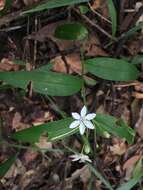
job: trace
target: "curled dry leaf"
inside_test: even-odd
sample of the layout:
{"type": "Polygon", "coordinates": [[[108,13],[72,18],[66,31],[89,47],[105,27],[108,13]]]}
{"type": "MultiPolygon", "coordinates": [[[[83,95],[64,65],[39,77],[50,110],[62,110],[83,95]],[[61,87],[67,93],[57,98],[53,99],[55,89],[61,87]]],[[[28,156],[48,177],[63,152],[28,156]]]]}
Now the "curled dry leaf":
{"type": "Polygon", "coordinates": [[[126,161],[123,166],[123,170],[125,170],[133,166],[134,166],[135,163],[139,160],[141,156],[139,155],[135,155],[133,156],[126,161]]]}
{"type": "Polygon", "coordinates": [[[35,144],[38,148],[45,149],[51,149],[52,147],[52,143],[51,142],[47,142],[47,136],[43,134],[44,135],[41,135],[38,143],[35,143],[35,144]]]}
{"type": "Polygon", "coordinates": [[[94,0],[94,1],[91,6],[93,8],[91,9],[98,10],[96,9],[100,8],[101,2],[103,0],[94,0]]]}
{"type": "Polygon", "coordinates": [[[121,156],[122,155],[126,152],[127,148],[125,142],[121,142],[121,143],[116,144],[112,146],[110,146],[110,149],[113,154],[113,155],[117,155],[121,156]]]}
{"type": "Polygon", "coordinates": [[[133,92],[132,95],[134,97],[137,99],[143,99],[143,93],[137,92],[133,92]]]}
{"type": "Polygon", "coordinates": [[[5,5],[5,0],[0,0],[0,11],[4,9],[5,5]]]}
{"type": "Polygon", "coordinates": [[[102,49],[101,44],[97,35],[93,34],[90,34],[90,35],[88,39],[84,45],[83,49],[84,49],[86,57],[87,56],[94,56],[92,57],[101,56],[108,56],[108,54],[102,49]]]}
{"type": "Polygon", "coordinates": [[[20,113],[18,112],[17,111],[14,115],[12,122],[12,129],[16,129],[14,130],[17,131],[25,129],[30,127],[30,124],[23,123],[21,120],[22,120],[22,117],[20,113]]]}
{"type": "Polygon", "coordinates": [[[123,170],[125,170],[125,179],[128,180],[132,177],[132,173],[135,165],[138,160],[140,159],[140,155],[136,155],[132,157],[125,162],[123,166],[123,170]]]}
{"type": "Polygon", "coordinates": [[[38,152],[31,150],[27,150],[24,154],[23,159],[24,157],[24,160],[26,163],[27,164],[33,161],[35,161],[36,157],[37,159],[38,153],[38,152]]]}
{"type": "Polygon", "coordinates": [[[3,58],[0,63],[0,71],[18,71],[19,69],[19,65],[14,64],[14,62],[9,60],[10,59],[4,58],[3,58]]]}
{"type": "Polygon", "coordinates": [[[140,137],[143,138],[143,104],[142,107],[141,107],[138,120],[135,125],[137,131],[140,137]]]}
{"type": "MultiPolygon", "coordinates": [[[[80,55],[75,53],[65,56],[65,58],[67,62],[69,69],[69,73],[73,73],[74,72],[80,74],[81,74],[81,64],[80,55]]],[[[55,58],[51,61],[54,65],[53,64],[53,69],[54,71],[59,72],[65,73],[67,72],[66,65],[61,56],[59,56],[55,58]]]]}

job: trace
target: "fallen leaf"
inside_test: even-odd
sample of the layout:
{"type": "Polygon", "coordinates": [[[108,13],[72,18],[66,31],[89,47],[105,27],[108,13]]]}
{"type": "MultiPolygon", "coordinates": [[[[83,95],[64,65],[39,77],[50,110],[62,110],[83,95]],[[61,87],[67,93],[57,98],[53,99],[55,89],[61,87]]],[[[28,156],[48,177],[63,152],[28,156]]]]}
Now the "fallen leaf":
{"type": "Polygon", "coordinates": [[[143,138],[143,104],[140,110],[139,117],[135,125],[135,127],[140,137],[143,138]]]}
{"type": "Polygon", "coordinates": [[[20,113],[18,112],[17,111],[14,115],[12,123],[12,128],[14,129],[19,128],[19,126],[21,122],[22,117],[20,113]]]}
{"type": "Polygon", "coordinates": [[[6,58],[3,58],[0,63],[0,71],[18,71],[19,69],[19,65],[13,64],[15,63],[6,58]]]}
{"type": "Polygon", "coordinates": [[[94,1],[91,6],[93,8],[91,9],[98,10],[96,9],[100,8],[101,2],[101,0],[94,0],[94,1]]]}
{"type": "MultiPolygon", "coordinates": [[[[65,58],[67,62],[69,68],[69,72],[70,74],[75,72],[76,73],[81,74],[81,64],[80,55],[75,53],[65,56],[65,58]]],[[[50,61],[54,64],[53,66],[53,70],[57,72],[59,72],[66,73],[67,71],[66,66],[61,56],[59,56],[50,61]]]]}
{"type": "Polygon", "coordinates": [[[14,115],[12,122],[12,129],[16,129],[14,130],[17,131],[31,127],[30,126],[30,124],[23,123],[21,120],[22,120],[22,117],[20,113],[18,112],[17,111],[14,115]]]}
{"type": "Polygon", "coordinates": [[[90,34],[89,38],[88,39],[84,45],[83,50],[85,51],[85,55],[88,56],[94,56],[92,57],[99,56],[108,56],[108,54],[101,48],[101,44],[97,35],[93,34],[90,34]]]}
{"type": "Polygon", "coordinates": [[[143,99],[143,93],[137,92],[132,92],[132,96],[136,98],[137,99],[143,99]]]}
{"type": "Polygon", "coordinates": [[[52,143],[51,142],[47,142],[47,136],[43,134],[43,135],[40,136],[39,141],[38,143],[35,143],[36,146],[41,149],[51,149],[52,147],[52,143]]]}
{"type": "Polygon", "coordinates": [[[4,9],[5,5],[5,0],[0,0],[0,11],[4,9]]]}
{"type": "Polygon", "coordinates": [[[38,154],[38,152],[30,150],[27,150],[24,154],[24,156],[23,156],[26,163],[27,164],[33,161],[37,158],[38,154]]]}
{"type": "Polygon", "coordinates": [[[142,157],[139,155],[135,155],[133,156],[126,161],[123,166],[123,170],[125,170],[135,165],[135,163],[142,157]]]}
{"type": "Polygon", "coordinates": [[[121,143],[116,144],[112,146],[110,146],[110,149],[113,154],[113,155],[117,155],[121,156],[122,155],[126,152],[127,148],[125,142],[121,142],[121,143]]]}

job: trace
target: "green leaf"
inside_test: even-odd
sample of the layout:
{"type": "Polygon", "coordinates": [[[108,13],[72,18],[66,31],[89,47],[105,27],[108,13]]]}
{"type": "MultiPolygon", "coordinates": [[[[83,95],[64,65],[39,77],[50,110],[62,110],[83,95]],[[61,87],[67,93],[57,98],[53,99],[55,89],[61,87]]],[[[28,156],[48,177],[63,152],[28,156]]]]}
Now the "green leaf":
{"type": "Polygon", "coordinates": [[[127,124],[125,124],[123,120],[119,119],[118,121],[115,117],[109,115],[99,114],[97,114],[97,115],[94,121],[95,121],[96,126],[98,126],[98,128],[104,129],[104,130],[113,135],[117,136],[121,138],[125,138],[130,145],[133,142],[135,134],[134,133],[133,129],[127,126],[127,124]]]}
{"type": "Polygon", "coordinates": [[[88,30],[80,23],[65,23],[67,24],[63,24],[57,27],[55,31],[55,34],[54,34],[56,38],[62,39],[65,40],[82,40],[87,37],[88,33],[88,30]]]}
{"type": "Polygon", "coordinates": [[[129,81],[137,79],[140,73],[139,72],[135,66],[128,62],[122,59],[118,59],[106,57],[98,57],[100,58],[95,58],[86,60],[85,63],[85,69],[89,72],[99,77],[107,80],[120,81],[129,81]]]}
{"type": "Polygon", "coordinates": [[[88,6],[82,5],[81,6],[80,4],[79,9],[81,13],[81,14],[85,14],[90,10],[88,6]]]}
{"type": "Polygon", "coordinates": [[[65,119],[60,120],[52,122],[51,122],[38,126],[34,126],[30,128],[19,131],[13,134],[12,135],[11,137],[16,140],[23,142],[25,142],[34,143],[39,141],[40,135],[45,134],[45,132],[48,136],[48,140],[50,141],[54,141],[57,140],[62,139],[75,133],[78,131],[78,128],[71,130],[69,127],[70,123],[74,120],[71,118],[67,118],[65,119]]]}
{"type": "Polygon", "coordinates": [[[11,157],[3,163],[0,165],[0,178],[4,177],[4,176],[10,168],[12,164],[13,164],[16,159],[17,156],[13,156],[11,157]]]}
{"type": "Polygon", "coordinates": [[[30,81],[32,82],[33,87],[34,91],[35,91],[42,94],[54,96],[66,96],[71,95],[77,92],[81,89],[83,81],[79,78],[78,77],[64,74],[45,71],[44,72],[42,71],[20,71],[16,72],[0,72],[0,80],[1,80],[16,87],[22,88],[26,89],[27,86],[30,81]]]}
{"type": "Polygon", "coordinates": [[[120,187],[115,190],[131,190],[140,180],[143,175],[143,171],[141,172],[132,178],[131,180],[120,187]]]}
{"type": "Polygon", "coordinates": [[[22,12],[22,14],[25,14],[37,12],[49,9],[58,8],[60,7],[72,5],[86,2],[89,2],[89,0],[50,0],[47,2],[45,2],[29,10],[22,12]]]}
{"type": "Polygon", "coordinates": [[[112,36],[115,36],[117,28],[117,15],[115,7],[112,0],[108,0],[107,3],[108,1],[108,5],[109,13],[111,18],[112,24],[112,36]]]}

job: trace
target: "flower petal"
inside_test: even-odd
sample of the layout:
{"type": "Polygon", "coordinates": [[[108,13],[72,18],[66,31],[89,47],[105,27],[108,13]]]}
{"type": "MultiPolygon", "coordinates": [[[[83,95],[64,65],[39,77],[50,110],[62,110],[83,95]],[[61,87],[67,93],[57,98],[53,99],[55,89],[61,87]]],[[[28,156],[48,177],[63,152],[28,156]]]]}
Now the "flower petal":
{"type": "Polygon", "coordinates": [[[91,120],[95,118],[96,116],[96,114],[94,113],[89,113],[91,114],[87,114],[85,117],[86,120],[91,120]]]}
{"type": "Polygon", "coordinates": [[[75,154],[75,155],[68,156],[72,159],[73,163],[75,161],[81,160],[80,159],[79,155],[75,154]]]}
{"type": "Polygon", "coordinates": [[[92,162],[90,158],[88,157],[87,156],[86,161],[91,163],[92,162]]]}
{"type": "Polygon", "coordinates": [[[85,131],[85,125],[82,123],[80,123],[79,130],[81,135],[83,135],[85,131]]]}
{"type": "Polygon", "coordinates": [[[80,160],[81,159],[77,157],[77,158],[72,159],[73,162],[80,160]]]}
{"type": "Polygon", "coordinates": [[[70,129],[78,127],[80,125],[80,121],[79,120],[75,120],[77,121],[73,121],[70,125],[69,128],[72,128],[70,129]]]}
{"type": "Polygon", "coordinates": [[[80,116],[77,112],[73,112],[72,115],[73,118],[77,120],[81,119],[80,118],[80,116]]]}
{"type": "Polygon", "coordinates": [[[85,120],[84,123],[86,127],[90,129],[94,129],[94,124],[93,126],[92,122],[85,120]]]}
{"type": "Polygon", "coordinates": [[[87,115],[87,110],[86,106],[82,106],[84,107],[82,108],[80,113],[81,117],[85,117],[86,113],[87,115]]]}

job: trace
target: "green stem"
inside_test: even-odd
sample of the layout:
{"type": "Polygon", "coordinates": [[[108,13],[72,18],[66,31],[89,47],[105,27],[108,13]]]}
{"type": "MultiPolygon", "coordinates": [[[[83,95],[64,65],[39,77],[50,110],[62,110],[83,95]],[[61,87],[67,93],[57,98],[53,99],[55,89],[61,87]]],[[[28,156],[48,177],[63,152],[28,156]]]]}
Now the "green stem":
{"type": "Polygon", "coordinates": [[[28,146],[13,144],[11,144],[3,140],[2,141],[1,139],[0,144],[4,144],[9,147],[12,147],[20,149],[32,149],[34,151],[38,151],[42,152],[40,151],[54,152],[68,152],[63,149],[59,149],[45,148],[39,148],[35,146],[28,146]]]}
{"type": "MultiPolygon", "coordinates": [[[[82,48],[80,49],[81,59],[81,68],[82,66],[81,71],[81,75],[84,82],[84,73],[85,71],[84,64],[84,53],[82,48]]],[[[86,93],[85,86],[83,81],[82,91],[81,89],[81,95],[83,99],[84,105],[87,106],[86,97],[86,93]]]]}

